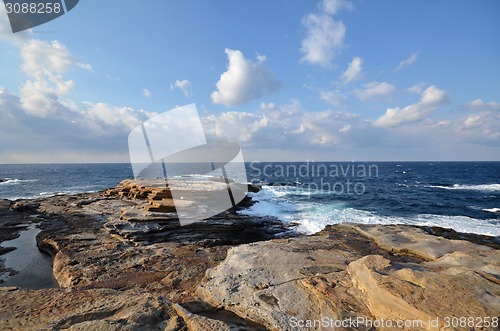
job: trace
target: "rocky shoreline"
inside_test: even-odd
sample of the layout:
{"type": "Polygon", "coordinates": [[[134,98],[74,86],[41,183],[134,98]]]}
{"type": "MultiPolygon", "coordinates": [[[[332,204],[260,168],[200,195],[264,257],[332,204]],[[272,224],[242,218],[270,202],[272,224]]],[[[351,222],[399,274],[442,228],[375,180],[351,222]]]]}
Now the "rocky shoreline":
{"type": "MultiPolygon", "coordinates": [[[[237,213],[237,209],[246,207],[252,202],[247,198],[236,208],[199,223],[181,226],[176,217],[171,196],[165,187],[126,180],[115,188],[102,192],[15,202],[0,201],[0,242],[13,239],[30,224],[37,224],[42,230],[37,237],[37,247],[53,256],[53,271],[60,288],[34,290],[0,287],[0,330],[7,330],[294,330],[307,329],[307,321],[362,319],[398,321],[420,320],[424,323],[406,330],[446,330],[446,317],[498,317],[500,313],[500,243],[498,238],[457,233],[452,230],[398,225],[375,226],[348,224],[331,226],[312,236],[298,235],[292,225],[285,225],[275,219],[246,216],[237,213]]],[[[359,324],[334,328],[341,330],[396,329],[359,324]]],[[[0,272],[16,273],[5,269],[1,257],[11,249],[0,245],[0,272]]],[[[483,330],[498,329],[491,326],[483,330]]]]}

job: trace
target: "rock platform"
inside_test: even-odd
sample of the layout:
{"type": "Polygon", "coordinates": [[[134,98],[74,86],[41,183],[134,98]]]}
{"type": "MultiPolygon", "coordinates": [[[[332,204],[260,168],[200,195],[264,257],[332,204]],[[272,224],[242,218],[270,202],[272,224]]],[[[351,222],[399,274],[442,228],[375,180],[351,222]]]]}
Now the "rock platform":
{"type": "MultiPolygon", "coordinates": [[[[466,327],[446,328],[446,317],[498,317],[500,313],[500,246],[498,238],[461,234],[446,229],[393,225],[342,224],[330,226],[315,235],[307,236],[296,233],[293,224],[285,225],[272,218],[258,218],[239,214],[238,210],[253,203],[247,198],[234,208],[205,220],[182,226],[177,218],[171,194],[164,183],[149,183],[126,180],[113,189],[96,193],[52,197],[28,201],[0,201],[0,241],[12,239],[29,224],[36,223],[42,230],[37,237],[38,248],[53,255],[53,269],[60,288],[31,290],[0,286],[0,330],[333,330],[320,325],[306,328],[306,322],[330,320],[345,321],[422,321],[422,325],[401,328],[375,327],[366,323],[333,328],[337,330],[462,330],[481,329],[466,327]]],[[[186,193],[185,205],[194,208],[209,208],[200,204],[193,204],[186,193]]],[[[216,183],[212,189],[224,189],[225,183],[216,183]]],[[[190,182],[189,190],[193,192],[198,183],[190,182]]],[[[8,253],[9,248],[0,246],[0,254],[8,253]]],[[[482,330],[498,330],[491,325],[482,330]]]]}

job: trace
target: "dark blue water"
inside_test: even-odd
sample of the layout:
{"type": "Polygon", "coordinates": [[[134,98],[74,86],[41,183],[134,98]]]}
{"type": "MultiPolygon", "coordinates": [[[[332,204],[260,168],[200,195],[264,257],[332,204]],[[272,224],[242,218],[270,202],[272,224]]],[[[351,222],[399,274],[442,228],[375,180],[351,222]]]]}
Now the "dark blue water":
{"type": "Polygon", "coordinates": [[[308,162],[304,163],[265,163],[248,165],[248,180],[265,184],[264,189],[253,197],[258,202],[247,212],[256,215],[273,215],[284,221],[296,222],[300,224],[300,229],[309,233],[321,230],[325,225],[346,222],[373,224],[400,224],[433,225],[452,228],[458,231],[500,236],[500,162],[425,162],[331,163],[308,162]]]}
{"type": "Polygon", "coordinates": [[[0,164],[0,179],[5,181],[0,183],[0,199],[8,199],[12,200],[21,199],[26,199],[49,196],[60,194],[71,194],[85,192],[93,192],[116,186],[123,179],[133,177],[130,164],[64,164],[4,165],[0,164]]]}
{"type": "MultiPolygon", "coordinates": [[[[262,184],[264,189],[252,197],[258,202],[245,213],[274,216],[285,222],[297,222],[300,230],[309,233],[321,230],[325,225],[346,222],[374,224],[405,224],[434,225],[452,228],[458,231],[500,236],[500,162],[378,162],[374,163],[352,162],[339,163],[304,162],[300,163],[246,163],[247,178],[235,178],[239,180],[262,184]]],[[[97,191],[113,187],[123,179],[133,177],[130,164],[59,164],[55,165],[0,165],[0,179],[4,180],[0,185],[0,198],[12,199],[41,197],[50,195],[97,191]]],[[[199,173],[194,165],[189,173],[195,174],[199,173]]]]}

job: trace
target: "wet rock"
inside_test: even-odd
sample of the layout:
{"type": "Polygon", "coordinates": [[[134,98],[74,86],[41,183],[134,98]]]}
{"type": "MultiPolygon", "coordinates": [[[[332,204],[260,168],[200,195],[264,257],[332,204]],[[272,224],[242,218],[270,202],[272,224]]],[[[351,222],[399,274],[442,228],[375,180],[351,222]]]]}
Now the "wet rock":
{"type": "Polygon", "coordinates": [[[11,209],[12,209],[16,211],[35,211],[40,205],[40,203],[31,201],[26,201],[20,200],[22,201],[17,201],[13,203],[12,202],[11,209]]]}

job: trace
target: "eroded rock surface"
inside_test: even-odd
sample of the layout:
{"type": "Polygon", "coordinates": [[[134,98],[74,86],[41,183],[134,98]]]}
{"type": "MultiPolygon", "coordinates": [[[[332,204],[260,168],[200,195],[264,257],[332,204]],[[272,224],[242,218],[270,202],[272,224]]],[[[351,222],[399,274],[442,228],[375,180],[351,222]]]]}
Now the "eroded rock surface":
{"type": "MultiPolygon", "coordinates": [[[[197,223],[181,226],[168,188],[162,183],[156,184],[126,180],[113,189],[103,192],[16,202],[0,201],[0,225],[6,230],[0,240],[12,239],[30,222],[38,222],[42,230],[37,239],[39,248],[53,255],[55,276],[61,289],[27,290],[0,286],[0,329],[23,330],[55,329],[92,330],[301,330],[296,321],[344,320],[362,318],[384,320],[422,320],[424,324],[407,330],[442,330],[444,316],[500,316],[500,257],[497,238],[474,236],[471,243],[468,236],[437,228],[430,229],[399,225],[383,226],[345,224],[328,227],[314,236],[298,236],[291,225],[285,226],[276,220],[239,215],[236,210],[252,203],[246,199],[238,207],[197,223]],[[426,322],[437,318],[440,324],[432,327],[426,322]]],[[[373,330],[378,328],[358,323],[337,330],[373,330]]],[[[206,209],[210,206],[194,205],[186,192],[183,202],[187,207],[206,209]]],[[[211,189],[223,189],[226,183],[216,183],[211,189]]]]}
{"type": "MultiPolygon", "coordinates": [[[[229,250],[225,261],[207,272],[206,279],[197,290],[197,294],[212,305],[224,308],[246,318],[257,321],[270,329],[293,330],[294,320],[319,321],[326,317],[341,320],[364,318],[397,321],[421,320],[424,325],[415,329],[434,330],[444,327],[444,317],[455,316],[498,316],[500,312],[500,255],[498,250],[460,240],[451,240],[433,236],[418,228],[406,226],[337,225],[328,227],[316,236],[267,241],[238,246],[229,250]],[[437,318],[441,321],[437,328],[426,323],[437,318]]],[[[358,329],[369,328],[358,324],[358,329]]]]}
{"type": "Polygon", "coordinates": [[[0,292],[0,329],[5,330],[128,330],[185,330],[192,329],[191,325],[200,330],[211,330],[224,329],[228,330],[236,326],[190,313],[178,305],[174,304],[164,297],[145,292],[137,289],[122,291],[107,289],[77,290],[73,289],[51,289],[37,291],[23,290],[0,292]]]}

